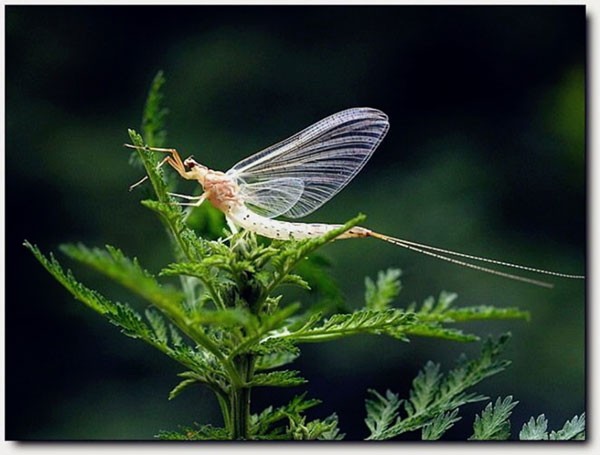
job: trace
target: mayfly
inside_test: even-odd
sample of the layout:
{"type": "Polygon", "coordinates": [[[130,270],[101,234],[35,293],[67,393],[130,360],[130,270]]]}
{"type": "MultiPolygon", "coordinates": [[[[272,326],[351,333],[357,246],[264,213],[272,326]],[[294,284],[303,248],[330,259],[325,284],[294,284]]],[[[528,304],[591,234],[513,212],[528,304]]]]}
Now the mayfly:
{"type": "MultiPolygon", "coordinates": [[[[276,217],[300,218],[313,212],[344,188],[364,166],[383,139],[389,128],[388,116],[376,108],[351,108],[329,116],[289,138],[238,162],[228,172],[213,171],[190,157],[183,161],[176,149],[148,147],[143,149],[168,153],[158,166],[168,163],[185,179],[197,181],[205,191],[199,197],[173,193],[169,195],[189,201],[179,205],[200,206],[206,199],[224,213],[231,229],[235,231],[239,227],[271,239],[294,240],[316,237],[340,227],[340,224],[301,223],[275,220],[276,217]]],[[[462,253],[384,235],[363,227],[356,226],[341,234],[338,239],[373,237],[401,247],[462,266],[544,287],[553,287],[548,283],[473,264],[464,260],[479,261],[526,271],[566,278],[584,279],[584,276],[564,274],[462,253]]],[[[131,186],[130,190],[148,178],[144,177],[141,181],[131,186]]],[[[133,145],[125,144],[129,148],[140,148],[133,145]]]]}

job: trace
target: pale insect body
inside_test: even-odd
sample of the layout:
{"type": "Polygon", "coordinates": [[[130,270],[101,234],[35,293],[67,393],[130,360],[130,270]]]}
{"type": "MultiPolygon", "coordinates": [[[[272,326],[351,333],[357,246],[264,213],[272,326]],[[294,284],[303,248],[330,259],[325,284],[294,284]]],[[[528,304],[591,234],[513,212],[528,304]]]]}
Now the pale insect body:
{"type": "MultiPolygon", "coordinates": [[[[307,223],[297,223],[270,219],[254,213],[242,204],[238,204],[225,214],[236,225],[265,237],[284,240],[298,240],[316,237],[341,227],[339,224],[307,223]]],[[[355,227],[337,237],[339,239],[368,236],[368,230],[360,227],[355,227]]]]}
{"type": "MultiPolygon", "coordinates": [[[[183,178],[198,181],[205,191],[201,196],[171,195],[192,201],[180,205],[200,206],[206,199],[225,214],[229,227],[235,232],[240,227],[269,238],[285,240],[297,240],[316,237],[338,228],[340,224],[302,223],[274,220],[278,215],[293,218],[302,217],[314,211],[338,193],[363,167],[383,139],[389,128],[388,118],[383,112],[370,108],[353,108],[332,115],[289,138],[241,161],[225,173],[208,169],[190,157],[183,162],[175,149],[146,148],[170,154],[158,166],[169,163],[183,178]]],[[[584,276],[559,273],[456,252],[395,238],[360,227],[354,227],[337,237],[337,239],[373,237],[402,247],[465,267],[541,286],[552,287],[548,283],[479,266],[450,257],[454,256],[539,273],[567,278],[584,278],[584,276]]],[[[144,182],[145,178],[130,188],[144,182]]]]}

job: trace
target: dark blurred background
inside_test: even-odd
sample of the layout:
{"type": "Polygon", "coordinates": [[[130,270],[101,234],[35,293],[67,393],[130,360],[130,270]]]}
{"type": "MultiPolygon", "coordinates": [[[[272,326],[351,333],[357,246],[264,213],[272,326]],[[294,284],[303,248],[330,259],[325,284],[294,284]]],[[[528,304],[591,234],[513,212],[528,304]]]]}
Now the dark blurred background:
{"type": "MultiPolygon", "coordinates": [[[[312,221],[343,222],[361,211],[368,215],[367,226],[380,232],[443,247],[569,273],[584,273],[586,239],[585,96],[586,23],[584,7],[43,7],[7,6],[6,11],[6,165],[7,172],[6,433],[7,439],[151,439],[157,431],[195,422],[220,424],[217,404],[208,390],[198,388],[170,402],[166,400],[180,367],[141,342],[125,337],[98,315],[72,299],[20,244],[26,238],[48,253],[64,242],[82,241],[91,246],[116,245],[154,272],[169,262],[168,243],[154,214],[138,204],[145,190],[129,193],[126,188],[142,176],[128,164],[127,127],[138,128],[148,85],[159,68],[166,72],[166,104],[170,107],[168,144],[213,168],[225,170],[239,160],[330,114],[352,106],[374,106],[389,114],[392,130],[366,167],[342,193],[308,218],[312,221]]],[[[459,305],[517,306],[532,311],[532,321],[485,322],[466,327],[483,336],[511,331],[513,336],[506,356],[514,361],[512,368],[477,387],[492,398],[511,395],[520,402],[513,415],[513,435],[529,417],[545,413],[553,430],[585,408],[585,282],[554,279],[555,289],[547,290],[452,266],[375,240],[337,242],[324,250],[351,309],[362,305],[365,277],[390,266],[404,269],[400,306],[446,290],[459,293],[459,305]]],[[[377,337],[360,337],[306,348],[295,365],[311,382],[304,388],[255,394],[254,412],[305,390],[324,401],[310,416],[323,417],[335,411],[349,440],[366,437],[364,402],[367,388],[390,389],[406,397],[411,380],[428,359],[450,367],[461,352],[476,356],[480,346],[415,338],[408,344],[377,337]]],[[[58,254],[81,280],[113,298],[144,307],[128,293],[58,254]]],[[[451,438],[468,438],[474,414],[485,404],[465,407],[462,421],[447,435],[451,438]]]]}

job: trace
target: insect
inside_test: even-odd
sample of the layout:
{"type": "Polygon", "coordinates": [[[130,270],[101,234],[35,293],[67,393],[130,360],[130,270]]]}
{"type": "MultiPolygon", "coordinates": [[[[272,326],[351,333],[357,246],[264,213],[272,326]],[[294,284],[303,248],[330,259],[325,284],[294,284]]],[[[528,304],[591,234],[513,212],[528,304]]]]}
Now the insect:
{"type": "MultiPolygon", "coordinates": [[[[224,213],[231,230],[235,233],[239,227],[271,239],[296,240],[319,236],[342,226],[338,224],[304,223],[275,220],[276,217],[300,218],[313,212],[343,189],[363,167],[384,138],[389,128],[388,115],[374,108],[351,108],[332,115],[290,137],[239,162],[226,172],[213,171],[190,157],[183,161],[176,149],[145,147],[145,149],[168,154],[157,166],[168,164],[185,179],[197,181],[205,191],[199,197],[173,193],[168,194],[187,201],[178,205],[199,206],[206,200],[224,213]]],[[[465,260],[476,261],[564,278],[584,279],[584,276],[560,273],[462,253],[388,236],[357,225],[341,235],[336,239],[372,237],[417,252],[472,269],[544,287],[553,287],[549,283],[473,264],[465,260]]],[[[133,189],[148,178],[144,178],[129,188],[133,189]]],[[[137,149],[135,145],[125,144],[126,147],[137,149]]]]}

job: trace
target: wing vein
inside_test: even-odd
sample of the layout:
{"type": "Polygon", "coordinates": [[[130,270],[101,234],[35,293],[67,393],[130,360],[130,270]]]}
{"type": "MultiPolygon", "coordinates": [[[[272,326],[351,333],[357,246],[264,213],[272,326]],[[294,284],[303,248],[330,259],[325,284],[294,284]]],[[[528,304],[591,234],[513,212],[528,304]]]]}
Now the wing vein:
{"type": "Polygon", "coordinates": [[[389,128],[387,116],[381,111],[370,108],[352,108],[332,115],[298,133],[239,162],[226,173],[235,178],[240,186],[244,200],[250,209],[271,217],[282,215],[293,218],[298,218],[313,212],[345,187],[348,183],[364,166],[382,140],[389,128]]]}

